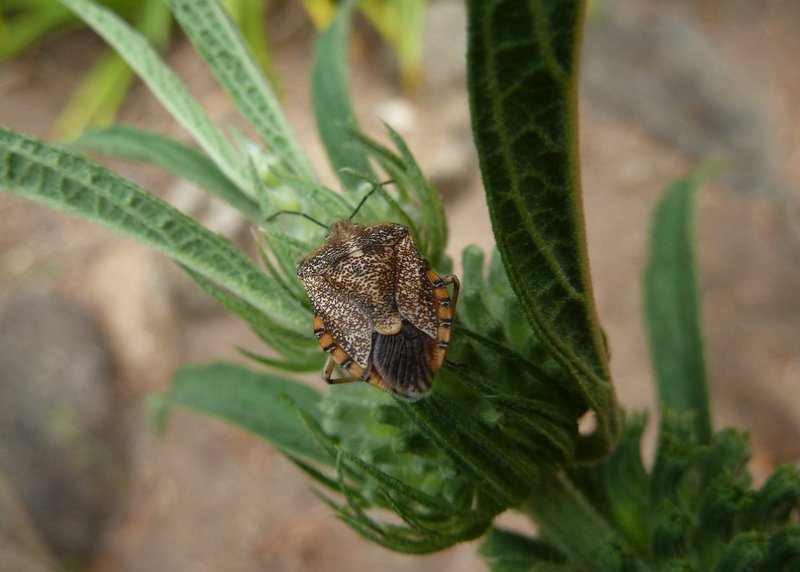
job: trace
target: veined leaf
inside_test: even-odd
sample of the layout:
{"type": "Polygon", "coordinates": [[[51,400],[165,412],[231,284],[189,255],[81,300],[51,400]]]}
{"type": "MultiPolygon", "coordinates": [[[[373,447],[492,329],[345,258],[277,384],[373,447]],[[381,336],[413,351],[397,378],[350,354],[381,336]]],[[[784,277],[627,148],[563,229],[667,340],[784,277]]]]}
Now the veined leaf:
{"type": "Polygon", "coordinates": [[[357,122],[351,99],[349,87],[347,58],[348,54],[350,22],[354,1],[348,0],[340,5],[337,16],[328,28],[318,36],[315,46],[314,64],[312,74],[312,103],[319,132],[332,166],[344,186],[352,191],[361,181],[351,173],[339,171],[344,168],[349,168],[373,178],[375,177],[361,145],[352,133],[357,127],[357,122]]]}
{"type": "Polygon", "coordinates": [[[708,390],[699,317],[699,306],[695,273],[693,221],[694,196],[699,187],[709,179],[710,169],[701,169],[672,185],[661,200],[654,213],[651,228],[648,265],[644,277],[644,308],[660,403],[677,411],[694,413],[696,436],[701,443],[708,443],[712,431],[709,408],[708,390]]]}
{"type": "Polygon", "coordinates": [[[107,227],[160,251],[252,305],[277,323],[296,332],[307,331],[307,312],[296,302],[280,295],[281,291],[252,261],[221,237],[211,232],[150,193],[85,158],[0,127],[0,188],[107,227]]]}
{"type": "MultiPolygon", "coordinates": [[[[276,324],[266,315],[246,302],[230,294],[213,283],[187,267],[183,267],[200,288],[212,297],[226,309],[233,314],[238,316],[247,323],[255,334],[270,347],[289,359],[306,362],[312,360],[318,356],[319,352],[313,337],[291,331],[276,324]]],[[[307,322],[311,323],[310,314],[307,322]]]]}
{"type": "Polygon", "coordinates": [[[150,43],[113,13],[87,0],[58,0],[63,4],[70,8],[102,37],[128,63],[162,103],[170,112],[196,140],[225,174],[241,188],[248,188],[248,181],[238,166],[238,160],[229,142],[212,123],[175,74],[166,66],[150,43]]]}
{"type": "Polygon", "coordinates": [[[312,460],[323,462],[328,461],[295,412],[294,406],[314,417],[320,416],[318,407],[321,396],[310,387],[289,379],[266,373],[256,372],[238,365],[227,363],[215,363],[201,366],[183,368],[176,373],[170,392],[166,395],[157,397],[153,408],[157,425],[163,425],[167,414],[175,407],[187,408],[194,411],[226,420],[264,438],[277,447],[312,460]]]}
{"type": "Polygon", "coordinates": [[[240,111],[275,154],[282,158],[283,164],[295,174],[311,180],[316,180],[315,174],[291,129],[286,121],[276,98],[240,34],[218,2],[211,0],[168,0],[169,5],[184,31],[211,68],[217,78],[232,98],[240,111]]]}
{"type": "Polygon", "coordinates": [[[241,191],[206,155],[194,148],[180,143],[162,135],[128,126],[118,125],[107,128],[91,130],[68,143],[68,147],[84,152],[96,153],[131,161],[139,161],[155,165],[173,174],[191,181],[215,195],[238,210],[245,216],[255,222],[260,222],[262,217],[257,203],[241,191]]]}
{"type": "Polygon", "coordinates": [[[259,67],[263,70],[273,89],[280,98],[281,91],[279,79],[267,33],[265,22],[267,3],[257,0],[222,0],[222,4],[240,29],[243,37],[259,67]]]}
{"type": "Polygon", "coordinates": [[[581,200],[576,139],[577,50],[583,3],[578,0],[469,0],[468,79],[473,130],[494,233],[511,284],[532,327],[553,356],[569,371],[588,406],[596,412],[598,426],[592,438],[583,443],[578,455],[583,458],[599,457],[609,452],[620,429],[603,340],[597,321],[587,260],[581,200]]]}

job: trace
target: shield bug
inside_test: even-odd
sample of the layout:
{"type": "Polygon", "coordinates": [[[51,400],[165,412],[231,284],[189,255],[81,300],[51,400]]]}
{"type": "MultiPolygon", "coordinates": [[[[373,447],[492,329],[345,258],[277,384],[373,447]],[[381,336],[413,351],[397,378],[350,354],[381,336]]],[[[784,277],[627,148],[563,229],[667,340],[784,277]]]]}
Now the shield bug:
{"type": "Polygon", "coordinates": [[[348,219],[337,220],[328,227],[304,214],[293,211],[276,212],[270,219],[283,213],[300,215],[330,230],[324,242],[299,263],[297,273],[314,307],[314,333],[323,349],[329,356],[323,371],[323,379],[330,384],[364,381],[408,400],[418,400],[430,392],[434,374],[443,364],[451,333],[451,325],[460,285],[458,278],[452,274],[440,276],[433,272],[414,244],[408,228],[398,223],[356,224],[351,221],[366,199],[380,187],[375,187],[362,200],[348,219]],[[335,363],[348,373],[345,377],[333,378],[335,363]],[[449,284],[453,285],[452,298],[446,289],[449,284]]]}

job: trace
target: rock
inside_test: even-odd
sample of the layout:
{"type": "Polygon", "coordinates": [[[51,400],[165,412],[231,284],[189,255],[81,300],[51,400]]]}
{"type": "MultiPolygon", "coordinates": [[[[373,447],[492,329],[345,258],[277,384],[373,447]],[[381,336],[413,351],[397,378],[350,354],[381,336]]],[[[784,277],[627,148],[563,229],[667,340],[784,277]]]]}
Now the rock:
{"type": "Polygon", "coordinates": [[[583,49],[582,86],[588,96],[627,121],[641,125],[698,161],[724,160],[722,180],[729,188],[744,194],[754,195],[780,192],[781,186],[775,167],[775,142],[770,129],[770,117],[758,94],[737,69],[726,62],[699,30],[677,17],[658,12],[639,15],[612,2],[609,7],[588,19],[583,49]]]}
{"type": "Polygon", "coordinates": [[[54,561],[42,544],[40,538],[27,513],[11,487],[0,472],[0,570],[18,572],[55,572],[57,568],[54,561]]]}
{"type": "Polygon", "coordinates": [[[176,349],[179,345],[179,321],[168,280],[163,270],[166,266],[173,263],[160,254],[140,245],[114,239],[93,257],[82,273],[83,283],[79,294],[100,320],[107,344],[119,368],[126,376],[125,391],[132,396],[140,396],[150,391],[163,389],[166,381],[177,364],[175,359],[176,349]]]}
{"type": "Polygon", "coordinates": [[[467,47],[466,28],[467,20],[465,4],[459,0],[442,0],[434,2],[429,2],[423,39],[424,90],[439,94],[443,89],[454,87],[465,90],[466,74],[466,55],[467,47]]]}
{"type": "Polygon", "coordinates": [[[120,432],[114,421],[119,417],[111,385],[110,361],[98,331],[83,309],[67,299],[37,291],[20,289],[5,297],[0,306],[0,469],[29,513],[44,542],[58,559],[78,562],[89,558],[95,551],[117,503],[121,491],[123,468],[119,443],[120,432]]]}

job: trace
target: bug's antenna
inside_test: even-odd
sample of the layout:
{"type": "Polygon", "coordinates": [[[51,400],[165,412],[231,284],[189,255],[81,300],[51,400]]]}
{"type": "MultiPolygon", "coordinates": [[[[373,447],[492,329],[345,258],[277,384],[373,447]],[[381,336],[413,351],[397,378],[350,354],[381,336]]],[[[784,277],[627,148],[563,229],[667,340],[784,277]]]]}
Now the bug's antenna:
{"type": "Polygon", "coordinates": [[[380,189],[384,186],[392,183],[395,181],[389,180],[374,185],[372,189],[363,197],[355,209],[349,217],[348,220],[352,221],[352,220],[370,196],[380,189]]]}
{"type": "Polygon", "coordinates": [[[297,211],[285,210],[281,210],[271,215],[265,219],[265,223],[269,222],[278,217],[279,215],[288,214],[302,217],[326,229],[327,230],[331,230],[328,226],[322,223],[305,213],[297,211]]]}

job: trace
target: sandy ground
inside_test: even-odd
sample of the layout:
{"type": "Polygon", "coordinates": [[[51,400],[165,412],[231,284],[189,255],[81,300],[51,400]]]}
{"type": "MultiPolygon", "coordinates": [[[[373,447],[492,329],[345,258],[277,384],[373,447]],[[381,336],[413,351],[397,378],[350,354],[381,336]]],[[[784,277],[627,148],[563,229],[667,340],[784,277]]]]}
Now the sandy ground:
{"type": "MultiPolygon", "coordinates": [[[[251,571],[485,570],[470,543],[431,557],[403,557],[360,540],[315,498],[307,480],[266,444],[221,423],[189,414],[177,415],[161,440],[153,435],[144,416],[144,396],[167,387],[170,374],[180,364],[238,358],[234,346],[259,347],[247,329],[198,297],[165,260],[113,234],[15,198],[0,195],[0,301],[13,290],[35,288],[79,302],[99,324],[114,360],[114,387],[121,397],[130,439],[126,498],[101,545],[91,571],[251,571]]],[[[788,205],[800,195],[800,70],[786,65],[786,54],[800,53],[799,10],[788,2],[755,3],[674,1],[674,16],[704,37],[723,63],[755,94],[756,108],[767,116],[770,161],[785,193],[748,196],[717,184],[701,195],[698,230],[703,317],[716,427],[735,424],[750,431],[755,451],[754,471],[763,477],[775,463],[800,459],[800,264],[800,244],[787,221],[788,205]]],[[[581,101],[581,154],[590,259],[599,314],[612,348],[612,370],[622,405],[631,409],[653,408],[652,377],[641,323],[639,278],[644,265],[648,216],[662,189],[697,163],[697,154],[668,135],[588,94],[581,101]]],[[[379,135],[378,113],[395,119],[423,166],[443,190],[452,232],[450,250],[454,257],[470,242],[489,248],[492,238],[469,134],[467,106],[459,75],[430,77],[419,96],[401,102],[385,56],[356,49],[353,75],[357,107],[366,128],[379,135]]],[[[0,124],[46,138],[59,109],[99,46],[86,34],[72,34],[47,43],[35,53],[0,68],[0,124]]],[[[308,26],[300,20],[295,33],[283,36],[276,46],[289,119],[319,170],[326,169],[307,103],[309,61],[308,26]]],[[[234,121],[233,110],[187,45],[178,45],[168,57],[216,122],[234,121]]],[[[122,120],[184,137],[142,86],[137,84],[123,110],[122,120]]],[[[114,163],[119,173],[166,197],[200,209],[193,193],[151,169],[114,163]]],[[[633,2],[622,2],[620,9],[633,16],[646,11],[633,2]]],[[[212,210],[200,215],[226,227],[212,210]]],[[[297,22],[297,12],[278,16],[297,22]]],[[[587,68],[594,53],[585,54],[587,68]]]]}

